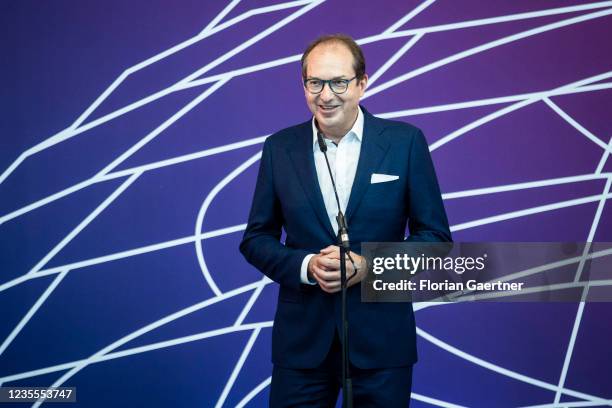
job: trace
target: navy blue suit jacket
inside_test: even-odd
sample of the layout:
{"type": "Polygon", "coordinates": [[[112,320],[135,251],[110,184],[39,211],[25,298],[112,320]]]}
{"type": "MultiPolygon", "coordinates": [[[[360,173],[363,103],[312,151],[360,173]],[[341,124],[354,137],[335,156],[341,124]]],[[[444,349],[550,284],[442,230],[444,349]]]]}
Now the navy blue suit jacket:
{"type": "MultiPolygon", "coordinates": [[[[300,267],[305,256],[337,242],[325,208],[314,163],[312,126],[310,121],[285,129],[271,136],[265,141],[251,211],[240,249],[246,260],[280,285],[277,309],[273,326],[272,359],[274,364],[291,368],[314,368],[322,362],[330,348],[336,328],[340,328],[340,294],[328,294],[316,286],[301,284],[300,267]],[[280,242],[282,228],[286,231],[285,244],[280,242]]],[[[404,241],[406,222],[410,233],[406,241],[451,241],[451,236],[437,180],[425,138],[419,129],[406,123],[375,118],[362,107],[364,114],[364,130],[359,161],[346,212],[352,251],[359,253],[362,241],[397,242],[404,241]],[[372,173],[399,175],[399,180],[374,184],[370,183],[372,173]]],[[[359,284],[348,289],[349,357],[352,363],[361,368],[380,368],[409,365],[417,360],[414,314],[410,303],[361,303],[359,284]]]]}

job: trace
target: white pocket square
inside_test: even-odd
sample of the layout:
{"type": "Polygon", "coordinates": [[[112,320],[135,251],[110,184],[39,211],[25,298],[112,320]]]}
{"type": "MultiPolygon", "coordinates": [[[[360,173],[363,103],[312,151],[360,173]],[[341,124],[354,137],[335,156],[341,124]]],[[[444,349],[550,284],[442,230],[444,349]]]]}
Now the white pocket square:
{"type": "Polygon", "coordinates": [[[399,176],[395,175],[380,174],[374,173],[371,176],[371,184],[387,182],[392,181],[399,179],[399,176]]]}

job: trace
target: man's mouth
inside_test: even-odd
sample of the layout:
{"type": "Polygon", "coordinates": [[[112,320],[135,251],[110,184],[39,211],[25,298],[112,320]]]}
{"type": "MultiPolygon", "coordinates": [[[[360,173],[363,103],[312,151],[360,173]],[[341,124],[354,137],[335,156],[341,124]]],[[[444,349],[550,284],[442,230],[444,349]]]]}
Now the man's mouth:
{"type": "Polygon", "coordinates": [[[340,106],[338,105],[318,105],[320,110],[324,112],[330,112],[338,108],[340,106]]]}

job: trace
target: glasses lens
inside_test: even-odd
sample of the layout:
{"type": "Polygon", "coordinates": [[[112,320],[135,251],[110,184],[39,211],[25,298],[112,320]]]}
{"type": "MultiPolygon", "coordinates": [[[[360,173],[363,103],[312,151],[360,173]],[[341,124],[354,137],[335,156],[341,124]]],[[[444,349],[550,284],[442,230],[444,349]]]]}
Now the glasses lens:
{"type": "Polygon", "coordinates": [[[338,93],[344,93],[347,89],[348,85],[346,80],[334,80],[330,82],[330,86],[333,92],[338,93]]]}
{"type": "Polygon", "coordinates": [[[323,81],[315,79],[311,79],[306,81],[306,86],[309,92],[313,93],[317,93],[321,92],[324,84],[323,81]]]}

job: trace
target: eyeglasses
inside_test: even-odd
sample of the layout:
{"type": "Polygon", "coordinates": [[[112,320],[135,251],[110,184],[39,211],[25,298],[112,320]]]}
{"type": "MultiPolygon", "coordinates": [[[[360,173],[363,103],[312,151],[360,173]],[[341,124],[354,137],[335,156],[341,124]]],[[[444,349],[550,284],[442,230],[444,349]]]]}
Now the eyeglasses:
{"type": "Polygon", "coordinates": [[[338,79],[324,80],[316,78],[312,78],[304,79],[304,86],[309,92],[313,94],[317,94],[322,92],[326,83],[332,92],[336,94],[342,94],[346,92],[351,81],[357,78],[357,76],[350,79],[338,79]]]}

